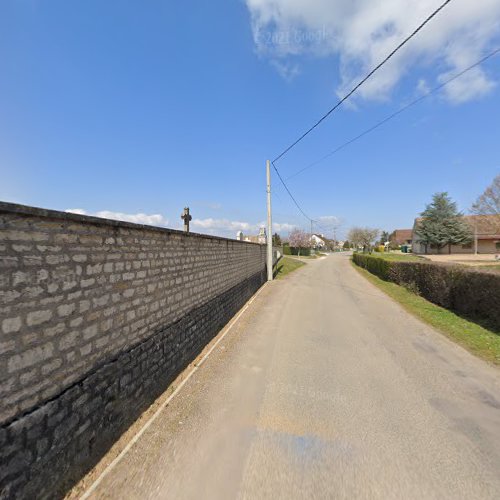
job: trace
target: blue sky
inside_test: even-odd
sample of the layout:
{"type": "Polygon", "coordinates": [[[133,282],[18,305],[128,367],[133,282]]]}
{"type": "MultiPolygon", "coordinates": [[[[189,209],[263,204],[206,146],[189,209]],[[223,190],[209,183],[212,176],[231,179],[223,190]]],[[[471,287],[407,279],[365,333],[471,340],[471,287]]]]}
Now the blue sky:
{"type": "MultiPolygon", "coordinates": [[[[73,209],[179,228],[182,208],[189,204],[194,218],[194,231],[234,236],[238,228],[253,234],[266,215],[265,159],[272,159],[326,112],[341,94],[421,22],[442,1],[428,0],[393,1],[301,0],[196,0],[188,1],[3,0],[0,4],[0,200],[62,210],[73,209]]],[[[330,216],[340,218],[343,232],[355,224],[389,229],[409,227],[435,191],[447,191],[464,211],[500,171],[499,145],[499,56],[330,158],[289,181],[289,187],[308,214],[330,228],[330,216]]],[[[500,2],[455,0],[348,105],[342,108],[276,165],[285,179],[500,45],[500,2]]],[[[274,177],[274,220],[283,234],[292,226],[309,227],[274,177]]]]}

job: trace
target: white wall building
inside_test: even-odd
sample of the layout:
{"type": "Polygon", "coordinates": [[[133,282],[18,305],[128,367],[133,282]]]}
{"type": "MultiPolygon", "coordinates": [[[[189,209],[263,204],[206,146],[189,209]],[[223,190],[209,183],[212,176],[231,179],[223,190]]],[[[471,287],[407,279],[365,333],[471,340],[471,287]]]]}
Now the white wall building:
{"type": "Polygon", "coordinates": [[[326,243],[323,238],[325,237],[322,235],[312,234],[311,237],[311,241],[314,248],[324,248],[326,247],[326,243]]]}

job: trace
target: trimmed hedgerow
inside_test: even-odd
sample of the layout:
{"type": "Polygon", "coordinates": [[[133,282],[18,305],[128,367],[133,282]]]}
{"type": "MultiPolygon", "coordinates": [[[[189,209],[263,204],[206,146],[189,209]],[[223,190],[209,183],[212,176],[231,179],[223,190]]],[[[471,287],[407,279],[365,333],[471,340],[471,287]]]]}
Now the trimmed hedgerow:
{"type": "Polygon", "coordinates": [[[389,274],[390,270],[390,264],[392,263],[387,260],[380,258],[376,257],[372,257],[368,255],[359,253],[353,253],[353,259],[354,263],[363,268],[367,270],[373,274],[387,281],[390,280],[389,274]]]}
{"type": "Polygon", "coordinates": [[[362,254],[354,254],[353,259],[354,263],[386,281],[391,281],[415,292],[433,303],[462,314],[485,321],[494,329],[500,330],[500,274],[455,265],[426,262],[412,262],[390,261],[362,254]]]}
{"type": "Polygon", "coordinates": [[[286,243],[283,247],[283,254],[286,255],[291,255],[298,256],[300,251],[300,256],[310,256],[311,254],[311,249],[309,248],[305,248],[291,247],[287,244],[286,243]]]}

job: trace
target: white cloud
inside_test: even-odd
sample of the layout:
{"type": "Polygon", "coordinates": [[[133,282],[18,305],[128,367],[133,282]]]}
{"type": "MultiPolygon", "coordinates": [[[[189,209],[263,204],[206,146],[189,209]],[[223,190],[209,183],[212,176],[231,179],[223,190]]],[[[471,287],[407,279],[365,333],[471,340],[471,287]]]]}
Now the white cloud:
{"type": "MultiPolygon", "coordinates": [[[[257,223],[251,223],[243,221],[234,221],[222,218],[218,219],[211,218],[199,219],[196,218],[191,221],[191,228],[194,232],[198,231],[216,235],[216,234],[231,237],[235,237],[238,231],[242,231],[246,235],[257,235],[259,231],[260,227],[267,227],[264,221],[257,223]]],[[[81,215],[86,215],[141,224],[156,226],[167,226],[169,220],[160,214],[152,214],[150,215],[141,213],[135,214],[128,214],[104,210],[92,213],[80,208],[68,209],[65,212],[81,215]]],[[[281,223],[277,222],[273,224],[273,231],[288,233],[296,226],[288,223],[281,223]]]]}
{"type": "Polygon", "coordinates": [[[68,209],[64,212],[71,213],[79,215],[89,215],[85,210],[77,208],[73,209],[68,209]]]}
{"type": "Polygon", "coordinates": [[[274,59],[271,63],[282,77],[283,78],[288,81],[292,81],[300,72],[298,64],[285,61],[282,61],[274,59]]]}
{"type": "MultiPolygon", "coordinates": [[[[242,221],[234,221],[227,219],[221,219],[208,218],[204,219],[193,219],[191,226],[195,232],[197,230],[208,232],[211,234],[223,234],[231,237],[235,236],[238,231],[242,231],[246,235],[257,235],[261,227],[267,227],[266,222],[262,221],[257,223],[253,223],[242,221]]],[[[273,222],[273,231],[287,233],[293,229],[295,225],[288,223],[273,222]]]]}
{"type": "Polygon", "coordinates": [[[103,218],[123,221],[146,225],[159,226],[167,226],[169,220],[160,214],[152,214],[150,215],[142,213],[133,214],[129,214],[104,210],[94,213],[90,213],[82,209],[67,209],[66,212],[81,215],[88,215],[103,218]]]}
{"type": "Polygon", "coordinates": [[[342,224],[342,219],[336,216],[332,215],[325,215],[327,216],[322,216],[318,218],[318,221],[323,224],[327,224],[333,227],[338,226],[342,224]]]}
{"type": "Polygon", "coordinates": [[[287,233],[293,230],[296,226],[292,224],[286,223],[273,223],[273,231],[275,231],[279,233],[282,232],[287,233]]]}
{"type": "MultiPolygon", "coordinates": [[[[434,10],[441,4],[443,0],[387,0],[376,2],[372,0],[277,0],[245,0],[250,13],[256,47],[259,54],[270,59],[275,67],[289,80],[291,67],[294,75],[299,71],[296,59],[299,55],[338,56],[341,81],[337,88],[337,93],[342,96],[356,82],[379,62],[401,41],[408,35],[434,10]]],[[[451,73],[456,73],[479,59],[500,38],[500,0],[455,0],[447,6],[387,64],[359,90],[358,95],[366,99],[386,99],[398,81],[417,65],[438,70],[437,81],[443,80],[451,73]]],[[[481,96],[490,91],[495,84],[483,69],[478,68],[446,88],[446,97],[454,102],[461,102],[481,96]]]]}
{"type": "MultiPolygon", "coordinates": [[[[458,104],[489,93],[496,85],[496,82],[489,80],[483,72],[478,68],[474,68],[460,78],[453,81],[446,87],[446,93],[448,98],[453,102],[458,104]]],[[[442,74],[439,78],[440,81],[445,81],[453,75],[442,74]]]]}
{"type": "Polygon", "coordinates": [[[240,231],[248,231],[252,229],[252,225],[247,222],[235,221],[231,221],[227,219],[221,219],[207,218],[205,219],[193,219],[191,223],[193,228],[199,228],[207,230],[209,229],[211,230],[240,231]]]}
{"type": "Polygon", "coordinates": [[[428,94],[431,89],[430,88],[426,80],[422,78],[418,80],[417,85],[417,93],[421,95],[425,95],[428,94]]]}

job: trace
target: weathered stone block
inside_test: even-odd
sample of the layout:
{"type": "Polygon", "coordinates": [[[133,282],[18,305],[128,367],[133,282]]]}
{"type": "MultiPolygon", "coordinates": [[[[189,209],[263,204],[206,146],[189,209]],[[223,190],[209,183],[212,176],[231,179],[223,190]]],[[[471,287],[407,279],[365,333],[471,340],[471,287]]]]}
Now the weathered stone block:
{"type": "Polygon", "coordinates": [[[77,340],[79,336],[80,335],[78,331],[73,331],[67,334],[66,334],[60,339],[59,344],[59,349],[64,351],[75,346],[77,340]]]}
{"type": "Polygon", "coordinates": [[[53,344],[49,342],[41,346],[26,350],[20,354],[12,355],[8,361],[8,372],[11,373],[26,368],[43,361],[51,357],[54,351],[53,344]]]}
{"type": "Polygon", "coordinates": [[[65,317],[70,315],[74,313],[76,309],[76,304],[74,303],[70,303],[68,304],[63,304],[57,307],[57,312],[60,317],[65,317]]]}
{"type": "Polygon", "coordinates": [[[22,324],[22,320],[19,316],[11,318],[7,318],[2,321],[2,331],[4,334],[8,334],[18,332],[21,328],[22,324]]]}
{"type": "Polygon", "coordinates": [[[28,313],[26,321],[28,326],[37,326],[46,322],[50,320],[53,315],[52,311],[48,310],[42,310],[40,311],[34,311],[28,313]]]}

